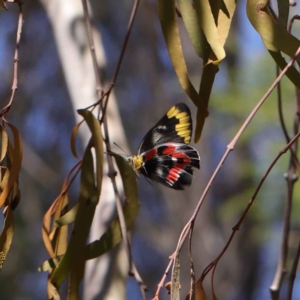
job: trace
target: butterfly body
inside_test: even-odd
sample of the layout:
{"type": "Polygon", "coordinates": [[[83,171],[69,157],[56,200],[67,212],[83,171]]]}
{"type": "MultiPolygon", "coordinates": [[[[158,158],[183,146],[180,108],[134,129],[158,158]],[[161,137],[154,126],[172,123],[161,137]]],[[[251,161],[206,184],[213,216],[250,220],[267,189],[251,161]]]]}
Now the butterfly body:
{"type": "Polygon", "coordinates": [[[190,185],[193,179],[193,167],[200,169],[200,157],[196,149],[188,145],[191,139],[192,127],[192,122],[189,109],[185,104],[181,103],[172,107],[167,113],[146,135],[140,145],[137,155],[128,157],[127,160],[133,169],[137,174],[141,174],[168,187],[179,190],[183,189],[185,185],[190,185]]]}

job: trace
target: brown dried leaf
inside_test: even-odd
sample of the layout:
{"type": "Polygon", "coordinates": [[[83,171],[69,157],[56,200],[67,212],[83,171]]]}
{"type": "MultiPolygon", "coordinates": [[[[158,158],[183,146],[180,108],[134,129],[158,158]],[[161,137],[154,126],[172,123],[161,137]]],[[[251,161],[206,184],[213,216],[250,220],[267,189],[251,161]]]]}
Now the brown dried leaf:
{"type": "Polygon", "coordinates": [[[8,9],[5,2],[7,1],[5,0],[0,0],[0,6],[1,6],[7,10],[8,10],[8,9]]]}
{"type": "Polygon", "coordinates": [[[4,127],[1,124],[0,126],[1,142],[1,149],[0,158],[0,162],[2,162],[7,153],[8,145],[8,136],[6,132],[4,127]]]}
{"type": "Polygon", "coordinates": [[[195,292],[196,300],[206,300],[208,299],[204,290],[202,283],[202,279],[199,279],[196,284],[195,287],[195,292]]]}
{"type": "Polygon", "coordinates": [[[15,182],[16,181],[17,181],[21,166],[22,158],[22,141],[19,133],[16,127],[13,125],[7,122],[6,124],[9,126],[13,134],[14,140],[14,146],[12,150],[9,150],[9,154],[12,164],[7,184],[4,188],[0,196],[0,206],[1,208],[4,204],[15,182]]]}
{"type": "Polygon", "coordinates": [[[4,262],[6,258],[8,252],[13,238],[14,232],[14,218],[12,209],[8,207],[6,211],[5,212],[5,216],[4,227],[1,233],[0,238],[0,252],[1,256],[0,269],[1,271],[4,262]]]}
{"type": "Polygon", "coordinates": [[[74,157],[77,158],[79,157],[76,150],[76,137],[79,129],[81,125],[84,121],[83,119],[81,122],[80,122],[76,125],[75,126],[72,131],[71,135],[70,144],[71,150],[74,157]]]}
{"type": "Polygon", "coordinates": [[[51,230],[53,236],[53,232],[51,229],[51,219],[53,214],[55,213],[58,206],[61,201],[64,201],[65,194],[65,190],[67,186],[67,181],[65,180],[63,184],[62,189],[60,194],[55,200],[50,207],[44,216],[43,221],[42,235],[45,246],[51,258],[53,258],[56,256],[55,251],[53,248],[51,236],[51,230]]]}

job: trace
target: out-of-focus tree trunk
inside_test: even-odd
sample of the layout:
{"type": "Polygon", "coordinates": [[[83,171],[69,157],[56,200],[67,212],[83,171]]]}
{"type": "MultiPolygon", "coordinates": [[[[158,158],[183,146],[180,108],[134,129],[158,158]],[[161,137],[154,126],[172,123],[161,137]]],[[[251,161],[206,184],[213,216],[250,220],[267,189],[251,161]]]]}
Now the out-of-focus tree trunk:
{"type": "MultiPolygon", "coordinates": [[[[94,73],[90,51],[88,44],[82,5],[81,0],[66,0],[62,1],[56,0],[49,1],[41,0],[49,17],[52,26],[68,89],[73,107],[76,120],[80,122],[81,118],[76,112],[77,109],[86,107],[92,103],[97,102],[96,91],[96,86],[94,73]]],[[[105,299],[125,299],[126,290],[125,285],[128,271],[128,267],[122,246],[118,251],[104,255],[100,258],[87,262],[85,271],[84,290],[84,294],[83,298],[87,300],[98,298],[105,299]],[[117,298],[115,294],[116,290],[118,294],[117,298]]],[[[102,188],[101,198],[94,217],[90,239],[91,241],[98,239],[105,230],[115,211],[114,193],[109,178],[105,176],[102,188]]],[[[124,133],[114,95],[112,92],[108,109],[108,123],[110,131],[110,139],[125,146],[124,133]]],[[[94,29],[95,46],[98,60],[99,68],[104,68],[106,61],[100,34],[94,29]]],[[[90,136],[88,129],[83,126],[80,132],[83,144],[86,145],[90,136]]],[[[107,166],[105,166],[104,174],[107,174],[107,166]]],[[[119,181],[118,185],[121,186],[119,181]]]]}

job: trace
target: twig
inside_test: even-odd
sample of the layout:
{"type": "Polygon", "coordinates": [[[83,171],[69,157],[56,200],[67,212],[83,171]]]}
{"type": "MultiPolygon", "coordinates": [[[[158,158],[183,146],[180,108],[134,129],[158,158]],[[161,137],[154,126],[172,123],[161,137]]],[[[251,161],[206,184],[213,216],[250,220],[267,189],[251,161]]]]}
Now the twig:
{"type": "MultiPolygon", "coordinates": [[[[287,143],[291,140],[290,139],[285,123],[283,115],[282,105],[281,92],[281,86],[280,81],[277,86],[277,95],[278,107],[279,119],[283,132],[285,138],[287,143]]],[[[294,163],[294,167],[297,169],[299,174],[300,174],[300,168],[299,161],[295,152],[292,148],[290,149],[291,153],[292,159],[294,163]]],[[[277,65],[276,67],[276,76],[280,75],[279,74],[279,69],[277,65]]]]}
{"type": "MultiPolygon", "coordinates": [[[[91,27],[91,23],[89,15],[87,2],[86,0],[82,0],[87,31],[88,33],[88,37],[91,53],[95,74],[96,80],[97,90],[99,101],[90,107],[95,107],[99,103],[102,107],[102,114],[104,130],[104,138],[106,146],[106,151],[110,153],[111,149],[108,128],[106,116],[106,110],[108,103],[109,97],[112,89],[116,81],[126,48],[129,38],[133,23],[134,18],[136,14],[139,2],[139,0],[136,0],[133,7],[127,31],[121,52],[115,73],[111,84],[108,90],[104,93],[101,88],[100,78],[99,76],[98,67],[92,33],[91,27]],[[106,99],[105,103],[103,106],[102,101],[104,99],[106,99]]],[[[117,212],[119,217],[120,225],[121,230],[126,251],[127,252],[130,269],[130,274],[134,276],[138,284],[139,284],[143,299],[146,300],[146,296],[145,291],[147,290],[146,286],[143,282],[133,262],[131,248],[128,236],[127,234],[125,218],[123,212],[122,205],[115,178],[116,174],[111,156],[107,156],[109,178],[111,178],[114,192],[115,196],[117,212]]]]}
{"type": "Polygon", "coordinates": [[[12,91],[10,99],[7,105],[0,110],[0,117],[5,117],[9,110],[14,100],[15,93],[17,89],[18,85],[18,73],[19,53],[19,48],[22,31],[23,21],[22,1],[17,1],[17,2],[19,6],[19,11],[18,24],[17,31],[16,44],[14,58],[14,69],[13,76],[12,91]]]}
{"type": "Polygon", "coordinates": [[[190,272],[191,280],[190,289],[190,293],[189,300],[191,300],[195,298],[195,275],[193,259],[192,254],[192,237],[194,225],[194,223],[192,223],[191,226],[191,228],[189,236],[188,244],[188,248],[190,263],[190,272]]]}
{"type": "MultiPolygon", "coordinates": [[[[232,140],[228,145],[226,150],[218,165],[205,188],[201,197],[198,202],[198,203],[190,219],[185,226],[180,235],[176,249],[174,253],[170,257],[170,261],[166,269],[162,279],[166,277],[168,273],[174,259],[176,252],[180,251],[189,233],[190,227],[192,223],[196,218],[205,198],[217,175],[224,163],[230,152],[234,149],[235,145],[246,128],[259,109],[271,93],[290,67],[291,67],[300,53],[300,46],[296,51],[295,55],[282,71],[255,107],[251,112],[235,136],[232,140]]],[[[163,285],[162,280],[161,280],[159,284],[155,295],[158,295],[160,289],[163,285]]]]}
{"type": "MultiPolygon", "coordinates": [[[[206,267],[203,272],[202,275],[203,279],[213,267],[215,272],[215,270],[218,262],[221,258],[228,248],[234,236],[239,229],[252,205],[258,194],[261,188],[267,177],[273,168],[274,166],[283,154],[287,152],[290,148],[298,139],[300,135],[300,133],[297,133],[289,143],[281,150],[280,150],[278,154],[269,167],[264,175],[261,179],[252,196],[249,201],[247,206],[236,225],[232,228],[232,232],[225,246],[217,258],[206,267]]],[[[212,278],[214,275],[213,273],[212,278]]]]}
{"type": "MultiPolygon", "coordinates": [[[[288,281],[287,298],[288,300],[292,300],[292,298],[294,282],[296,275],[300,254],[300,243],[299,241],[296,254],[294,258],[292,267],[290,275],[288,281]]],[[[294,133],[299,132],[300,116],[299,111],[300,113],[300,92],[298,88],[295,88],[296,92],[296,110],[294,118],[294,125],[293,130],[294,128],[294,133]]],[[[294,147],[294,153],[297,153],[298,147],[298,143],[296,143],[294,147]]],[[[296,163],[293,159],[293,166],[290,161],[290,167],[294,169],[295,169],[295,165],[296,163]]],[[[291,20],[291,24],[294,19],[300,20],[300,16],[296,16],[291,20]]],[[[293,188],[294,186],[295,180],[291,181],[292,185],[293,188]]],[[[296,176],[296,174],[293,175],[296,176]]]]}
{"type": "Polygon", "coordinates": [[[93,107],[91,106],[96,106],[100,103],[103,102],[103,99],[106,98],[106,101],[103,107],[103,115],[105,116],[106,109],[108,104],[110,94],[113,88],[116,83],[119,73],[120,68],[122,63],[129,39],[133,25],[134,20],[137,13],[138,5],[139,7],[140,0],[135,0],[132,10],[131,14],[127,28],[127,30],[121,50],[117,65],[113,77],[109,86],[105,93],[105,97],[99,95],[99,100],[95,103],[89,106],[88,108],[93,107]]]}
{"type": "MultiPolygon", "coordinates": [[[[288,241],[290,230],[290,223],[294,185],[298,178],[295,172],[297,168],[299,171],[299,162],[296,155],[297,153],[297,143],[295,143],[293,147],[290,148],[291,152],[290,160],[288,170],[285,177],[287,184],[286,188],[287,192],[285,207],[284,212],[283,229],[281,247],[280,254],[278,260],[276,272],[272,283],[270,289],[271,299],[275,300],[279,299],[280,293],[284,278],[287,272],[286,270],[286,266],[288,251],[288,241]]],[[[284,121],[281,100],[281,91],[282,90],[278,89],[278,107],[280,123],[286,139],[288,142],[290,139],[284,121]]],[[[297,113],[299,109],[299,92],[296,87],[296,96],[297,101],[296,110],[294,121],[294,134],[298,134],[299,122],[299,117],[297,113]]],[[[294,21],[299,19],[298,16],[294,16],[289,23],[288,28],[289,32],[291,32],[292,26],[294,21]]],[[[292,290],[287,291],[292,294],[292,290]]]]}
{"type": "Polygon", "coordinates": [[[291,271],[288,282],[287,299],[288,300],[292,300],[292,296],[293,292],[294,281],[296,277],[297,270],[300,256],[300,240],[298,243],[296,254],[293,263],[291,271]]]}

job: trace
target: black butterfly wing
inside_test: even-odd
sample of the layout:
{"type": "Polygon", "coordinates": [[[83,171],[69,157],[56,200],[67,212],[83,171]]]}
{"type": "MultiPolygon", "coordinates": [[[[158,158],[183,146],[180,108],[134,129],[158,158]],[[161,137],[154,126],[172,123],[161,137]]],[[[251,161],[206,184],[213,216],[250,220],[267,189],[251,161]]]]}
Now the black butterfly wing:
{"type": "Polygon", "coordinates": [[[172,142],[173,143],[178,143],[189,144],[191,139],[192,129],[192,121],[190,111],[188,107],[183,103],[179,103],[171,108],[163,117],[154,127],[150,129],[142,141],[140,145],[138,150],[138,154],[145,152],[150,149],[151,149],[160,144],[172,142]]]}
{"type": "Polygon", "coordinates": [[[166,186],[174,189],[181,190],[186,186],[188,186],[192,183],[193,177],[193,167],[200,168],[200,157],[196,149],[188,145],[183,144],[167,143],[158,146],[142,154],[144,163],[140,170],[143,175],[166,186]]]}

